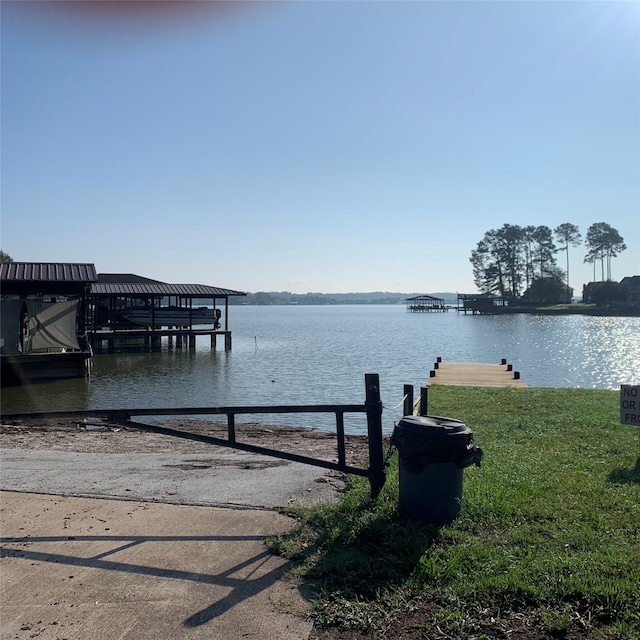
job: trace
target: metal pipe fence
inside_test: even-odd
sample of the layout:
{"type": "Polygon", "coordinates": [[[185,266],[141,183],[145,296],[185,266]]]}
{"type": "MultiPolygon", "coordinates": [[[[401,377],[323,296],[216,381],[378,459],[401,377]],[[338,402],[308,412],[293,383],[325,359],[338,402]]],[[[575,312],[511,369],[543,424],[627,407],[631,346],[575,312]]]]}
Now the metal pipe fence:
{"type": "Polygon", "coordinates": [[[365,374],[365,402],[361,404],[321,404],[317,405],[237,406],[170,408],[97,409],[92,410],[7,414],[1,416],[5,421],[70,419],[80,421],[91,418],[106,419],[109,424],[236,449],[369,478],[372,498],[380,493],[386,479],[383,446],[382,423],[382,403],[380,399],[379,374],[365,374]],[[251,414],[289,414],[294,413],[334,413],[336,420],[337,452],[338,463],[303,455],[250,444],[238,441],[236,435],[236,416],[251,414]],[[222,415],[226,416],[227,439],[141,422],[137,419],[146,416],[179,416],[201,415],[222,415]],[[366,414],[369,462],[368,468],[355,467],[346,463],[344,415],[348,413],[366,414]]]}

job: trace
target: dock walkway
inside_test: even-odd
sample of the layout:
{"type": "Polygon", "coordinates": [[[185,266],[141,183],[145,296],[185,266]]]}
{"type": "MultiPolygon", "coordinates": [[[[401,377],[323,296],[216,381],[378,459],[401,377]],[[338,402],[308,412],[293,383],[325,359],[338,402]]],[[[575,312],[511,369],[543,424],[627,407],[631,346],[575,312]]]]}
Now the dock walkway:
{"type": "Polygon", "coordinates": [[[527,387],[526,383],[520,379],[520,374],[503,360],[503,364],[463,363],[437,361],[430,373],[429,384],[436,384],[479,387],[527,387]]]}

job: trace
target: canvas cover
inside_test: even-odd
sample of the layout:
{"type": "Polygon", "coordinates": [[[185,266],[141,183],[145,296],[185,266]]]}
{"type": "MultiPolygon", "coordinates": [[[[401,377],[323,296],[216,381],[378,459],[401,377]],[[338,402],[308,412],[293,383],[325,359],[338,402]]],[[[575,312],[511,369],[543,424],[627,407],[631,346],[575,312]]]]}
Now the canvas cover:
{"type": "Polygon", "coordinates": [[[19,346],[20,340],[20,322],[23,305],[23,300],[3,300],[0,304],[0,351],[4,354],[16,354],[20,352],[19,346]]]}
{"type": "Polygon", "coordinates": [[[73,300],[55,303],[44,303],[36,301],[26,300],[28,316],[28,332],[24,347],[24,352],[53,351],[64,349],[80,349],[77,337],[77,314],[79,306],[79,300],[73,300]]]}

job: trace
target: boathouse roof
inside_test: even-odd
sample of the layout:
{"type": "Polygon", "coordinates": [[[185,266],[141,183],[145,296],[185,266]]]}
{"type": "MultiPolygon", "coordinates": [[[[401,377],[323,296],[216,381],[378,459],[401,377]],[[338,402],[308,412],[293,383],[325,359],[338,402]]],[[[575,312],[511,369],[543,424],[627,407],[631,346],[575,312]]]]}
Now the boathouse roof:
{"type": "Polygon", "coordinates": [[[94,264],[88,263],[57,263],[25,262],[0,262],[0,281],[3,295],[31,295],[36,293],[53,294],[77,294],[83,292],[89,283],[95,283],[98,279],[94,264]]]}
{"type": "Polygon", "coordinates": [[[120,284],[125,283],[147,283],[166,284],[166,283],[134,274],[108,273],[98,273],[98,283],[116,283],[120,284]]]}
{"type": "Polygon", "coordinates": [[[240,296],[246,296],[245,292],[199,284],[172,284],[154,280],[133,274],[97,274],[94,264],[86,263],[0,262],[0,279],[3,295],[29,295],[37,292],[64,294],[82,292],[88,285],[92,295],[131,296],[177,296],[195,298],[206,298],[240,296]]]}
{"type": "Polygon", "coordinates": [[[96,282],[98,278],[94,264],[84,263],[56,263],[24,262],[0,262],[0,278],[2,282],[8,281],[49,282],[76,282],[81,283],[96,282]]]}
{"type": "Polygon", "coordinates": [[[178,296],[196,298],[206,298],[236,296],[245,296],[246,292],[237,291],[228,289],[197,284],[172,284],[156,282],[152,283],[142,283],[138,282],[128,283],[121,282],[115,283],[99,282],[91,285],[91,294],[95,296],[103,295],[112,296],[178,296]]]}
{"type": "Polygon", "coordinates": [[[458,298],[463,299],[496,299],[500,297],[490,292],[484,292],[482,293],[476,293],[470,294],[458,293],[458,298]]]}
{"type": "Polygon", "coordinates": [[[194,284],[173,284],[155,280],[134,274],[106,273],[99,273],[98,282],[91,285],[91,295],[96,296],[119,296],[123,297],[146,296],[177,296],[187,298],[205,298],[239,296],[246,296],[244,292],[206,285],[194,284]]]}
{"type": "Polygon", "coordinates": [[[428,295],[424,294],[426,295],[419,295],[407,298],[406,300],[409,301],[436,301],[441,302],[439,301],[444,301],[444,299],[428,295]]]}

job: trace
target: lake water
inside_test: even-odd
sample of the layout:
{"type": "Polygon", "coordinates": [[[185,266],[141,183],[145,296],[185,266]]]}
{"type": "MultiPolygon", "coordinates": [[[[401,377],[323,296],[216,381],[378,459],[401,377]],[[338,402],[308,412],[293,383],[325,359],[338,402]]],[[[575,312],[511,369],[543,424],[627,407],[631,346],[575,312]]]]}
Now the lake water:
{"type": "MultiPolygon", "coordinates": [[[[517,315],[475,316],[455,313],[408,313],[402,305],[345,305],[341,306],[235,306],[230,308],[230,328],[233,334],[233,349],[226,353],[220,345],[212,352],[208,338],[199,339],[195,352],[162,350],[156,353],[95,355],[90,380],[68,380],[2,390],[2,413],[107,408],[163,408],[204,406],[360,403],[364,401],[364,373],[379,373],[382,399],[385,406],[385,429],[392,429],[392,421],[401,415],[403,384],[414,384],[417,398],[420,386],[429,382],[429,372],[438,355],[446,361],[497,363],[506,358],[529,386],[616,389],[622,384],[640,384],[640,318],[517,315]]],[[[300,414],[293,416],[266,416],[263,422],[310,425],[334,430],[336,420],[331,416],[300,414]]],[[[347,431],[361,432],[364,428],[362,416],[354,416],[347,421],[347,431]]]]}

